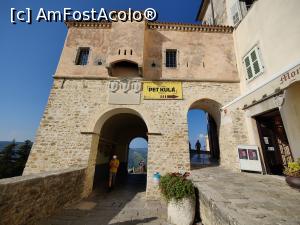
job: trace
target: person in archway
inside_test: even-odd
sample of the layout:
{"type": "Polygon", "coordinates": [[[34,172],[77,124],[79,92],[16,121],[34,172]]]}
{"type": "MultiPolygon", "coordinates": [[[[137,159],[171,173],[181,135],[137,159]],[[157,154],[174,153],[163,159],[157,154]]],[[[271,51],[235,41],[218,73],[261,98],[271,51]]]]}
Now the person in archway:
{"type": "Polygon", "coordinates": [[[199,140],[198,139],[195,145],[195,147],[198,155],[199,154],[200,156],[201,150],[201,144],[199,140]]]}
{"type": "Polygon", "coordinates": [[[145,164],[144,160],[142,160],[139,162],[140,172],[143,173],[145,172],[145,164]]]}
{"type": "Polygon", "coordinates": [[[113,155],[113,157],[109,164],[109,169],[110,167],[109,174],[109,188],[110,190],[114,187],[116,179],[116,175],[118,170],[119,164],[119,160],[118,160],[116,155],[113,155]]]}

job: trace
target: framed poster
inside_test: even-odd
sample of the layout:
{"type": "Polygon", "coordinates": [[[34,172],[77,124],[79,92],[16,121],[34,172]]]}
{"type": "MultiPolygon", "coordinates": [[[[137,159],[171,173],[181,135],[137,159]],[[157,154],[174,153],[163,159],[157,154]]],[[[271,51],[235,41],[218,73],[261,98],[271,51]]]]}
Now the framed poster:
{"type": "Polygon", "coordinates": [[[243,171],[249,171],[262,172],[261,160],[260,157],[259,153],[258,146],[252,145],[239,145],[238,148],[238,155],[240,163],[240,170],[243,171]]]}
{"type": "Polygon", "coordinates": [[[239,159],[248,159],[247,149],[238,149],[239,157],[239,159]]]}
{"type": "Polygon", "coordinates": [[[257,150],[252,149],[248,149],[248,152],[249,160],[258,160],[258,154],[257,150]]]}

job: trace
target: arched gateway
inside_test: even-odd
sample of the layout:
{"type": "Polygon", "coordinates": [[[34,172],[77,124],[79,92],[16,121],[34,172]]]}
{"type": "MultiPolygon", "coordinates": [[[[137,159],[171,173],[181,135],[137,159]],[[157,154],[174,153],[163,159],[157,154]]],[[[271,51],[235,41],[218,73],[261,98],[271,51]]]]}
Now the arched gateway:
{"type": "Polygon", "coordinates": [[[192,151],[192,147],[190,146],[191,167],[196,169],[200,167],[208,166],[219,165],[220,155],[220,149],[219,142],[221,119],[221,107],[222,105],[218,102],[212,99],[204,98],[205,99],[200,99],[192,103],[189,109],[189,113],[192,110],[200,110],[204,112],[206,118],[202,118],[202,121],[196,121],[196,124],[189,124],[189,129],[196,128],[202,126],[206,127],[205,134],[201,137],[197,137],[200,142],[202,137],[202,144],[204,144],[200,152],[192,151]]]}
{"type": "Polygon", "coordinates": [[[128,173],[128,157],[129,145],[132,139],[137,137],[141,137],[148,140],[148,129],[146,124],[144,120],[138,112],[134,110],[126,108],[118,108],[109,111],[100,117],[96,124],[95,130],[98,135],[93,137],[96,139],[94,143],[98,142],[98,145],[94,145],[92,150],[92,154],[95,155],[94,162],[92,160],[90,163],[95,166],[94,185],[100,183],[107,182],[108,175],[109,161],[113,155],[117,155],[120,162],[118,173],[118,180],[126,177],[128,173]]]}
{"type": "MultiPolygon", "coordinates": [[[[154,199],[159,197],[158,187],[152,178],[153,173],[158,172],[162,174],[190,170],[190,163],[188,143],[188,133],[186,116],[189,109],[199,107],[207,111],[204,99],[211,99],[220,104],[225,105],[240,95],[239,82],[233,45],[232,28],[226,27],[150,22],[117,22],[111,23],[80,21],[67,21],[68,32],[46,108],[37,133],[24,173],[28,174],[74,168],[84,168],[86,176],[84,180],[83,197],[92,191],[94,181],[103,178],[110,154],[117,153],[121,161],[120,173],[126,174],[126,168],[128,145],[131,139],[138,136],[148,139],[147,181],[146,193],[148,198],[154,199]]],[[[220,149],[220,165],[232,169],[238,169],[236,145],[247,143],[247,136],[245,132],[243,115],[240,111],[222,112],[217,108],[210,113],[215,119],[220,149]]]]}

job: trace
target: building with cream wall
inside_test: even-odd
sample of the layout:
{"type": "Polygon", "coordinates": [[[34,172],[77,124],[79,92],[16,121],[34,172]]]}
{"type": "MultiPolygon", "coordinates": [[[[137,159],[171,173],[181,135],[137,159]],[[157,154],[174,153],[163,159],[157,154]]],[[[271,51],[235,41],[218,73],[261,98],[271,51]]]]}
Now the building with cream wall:
{"type": "MultiPolygon", "coordinates": [[[[281,117],[287,139],[284,145],[277,136],[280,143],[279,148],[281,153],[287,160],[283,163],[286,167],[286,162],[294,160],[300,156],[300,151],[299,147],[300,141],[299,137],[300,133],[300,103],[299,99],[300,89],[299,79],[300,75],[300,19],[298,11],[300,7],[300,2],[296,0],[283,1],[279,0],[268,0],[248,1],[249,5],[245,9],[245,1],[227,0],[226,4],[218,3],[227,14],[218,24],[229,25],[234,25],[235,29],[233,33],[235,50],[239,75],[240,79],[241,96],[222,108],[226,111],[237,110],[244,111],[246,116],[246,121],[250,144],[258,145],[260,147],[267,173],[277,173],[271,171],[267,164],[270,163],[268,158],[273,150],[271,143],[267,144],[268,135],[261,131],[260,121],[272,120],[269,114],[278,115],[281,117]],[[252,60],[247,66],[245,61],[247,57],[255,48],[259,63],[253,67],[252,60]],[[247,68],[252,71],[247,73],[247,68]]],[[[200,20],[209,17],[210,13],[202,11],[200,20]]],[[[216,11],[217,15],[223,13],[216,11]]]]}
{"type": "Polygon", "coordinates": [[[154,172],[166,173],[190,170],[187,117],[188,109],[202,109],[209,113],[216,124],[215,135],[218,139],[220,154],[220,165],[235,170],[239,168],[236,145],[247,142],[248,138],[242,127],[243,121],[243,112],[233,112],[223,120],[220,112],[220,108],[240,95],[239,82],[233,43],[232,27],[182,24],[142,21],[144,22],[114,22],[110,23],[98,22],[67,22],[68,32],[56,72],[46,108],[37,133],[36,138],[23,174],[29,174],[71,168],[87,168],[84,195],[88,195],[92,189],[94,179],[103,179],[111,154],[118,154],[121,164],[120,173],[126,174],[128,149],[129,142],[136,137],[143,137],[148,141],[147,198],[158,198],[158,188],[152,180],[154,172]],[[182,98],[174,99],[146,99],[140,88],[150,81],[158,85],[172,84],[176,83],[182,87],[182,98]],[[166,52],[170,49],[176,52],[176,66],[171,68],[166,65],[166,52]],[[83,50],[89,52],[84,65],[77,65],[78,58],[83,50]]]}

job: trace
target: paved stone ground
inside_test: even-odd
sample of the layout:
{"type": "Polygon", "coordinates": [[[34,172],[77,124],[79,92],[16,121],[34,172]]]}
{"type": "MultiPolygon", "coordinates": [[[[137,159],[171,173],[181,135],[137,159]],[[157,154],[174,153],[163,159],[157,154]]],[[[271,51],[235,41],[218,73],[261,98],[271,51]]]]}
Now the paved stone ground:
{"type": "MultiPolygon", "coordinates": [[[[300,192],[289,187],[285,182],[283,177],[272,176],[249,173],[234,173],[219,167],[208,167],[192,171],[192,178],[199,191],[200,197],[209,203],[208,214],[217,213],[217,222],[213,224],[232,225],[300,225],[300,192]]],[[[122,183],[111,192],[107,193],[103,187],[95,190],[89,198],[83,200],[77,204],[62,210],[55,215],[40,222],[39,225],[134,225],[142,224],[154,225],[167,225],[166,219],[167,213],[165,204],[157,201],[146,201],[145,196],[145,176],[141,175],[130,176],[126,183],[122,183]]]]}
{"type": "Polygon", "coordinates": [[[203,196],[210,206],[218,215],[224,221],[219,224],[252,225],[300,225],[300,192],[289,187],[286,183],[283,177],[274,176],[249,173],[234,173],[219,167],[209,167],[192,171],[192,178],[199,190],[199,194],[203,196]]]}
{"type": "Polygon", "coordinates": [[[108,225],[106,224],[115,225],[138,225],[142,224],[153,225],[167,225],[166,218],[167,214],[166,209],[166,204],[158,201],[146,201],[145,196],[145,175],[139,174],[141,175],[130,175],[125,183],[119,184],[113,191],[108,193],[105,189],[103,185],[95,190],[89,198],[83,200],[77,204],[64,209],[53,216],[40,221],[39,225],[108,225]]]}

